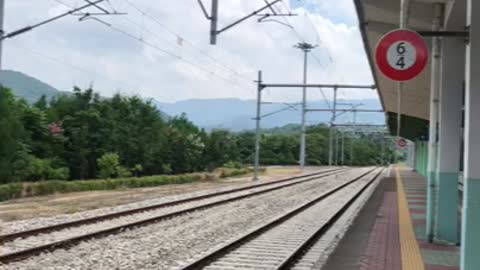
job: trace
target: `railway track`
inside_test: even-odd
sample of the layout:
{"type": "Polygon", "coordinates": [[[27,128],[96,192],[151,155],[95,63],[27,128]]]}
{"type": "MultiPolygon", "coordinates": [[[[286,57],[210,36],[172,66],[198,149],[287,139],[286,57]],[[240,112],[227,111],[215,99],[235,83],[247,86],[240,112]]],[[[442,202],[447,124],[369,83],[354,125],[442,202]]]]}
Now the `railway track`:
{"type": "Polygon", "coordinates": [[[317,197],[278,217],[265,224],[253,229],[241,236],[199,258],[187,265],[178,269],[182,270],[206,269],[211,270],[258,269],[279,270],[290,269],[307,253],[309,248],[329,229],[356,200],[382,174],[384,168],[376,168],[362,175],[326,191],[317,197]]]}
{"type": "Polygon", "coordinates": [[[277,181],[259,184],[183,199],[173,201],[104,215],[68,222],[2,235],[0,235],[0,242],[3,244],[11,242],[11,245],[15,246],[15,241],[29,242],[28,240],[33,239],[34,244],[24,245],[17,249],[0,254],[0,262],[4,264],[20,260],[46,252],[61,248],[68,248],[88,239],[97,238],[104,236],[121,232],[127,229],[143,226],[195,211],[212,207],[218,205],[255,196],[269,192],[319,179],[340,173],[349,171],[352,169],[338,168],[309,174],[286,178],[277,181]],[[35,236],[46,236],[52,235],[51,240],[47,241],[35,241],[35,236]],[[103,222],[105,226],[101,229],[97,228],[99,224],[103,226],[103,222]],[[164,211],[170,209],[171,207],[173,211],[164,211]],[[123,222],[118,226],[118,221],[123,222]],[[160,214],[154,211],[162,211],[160,214]]]}

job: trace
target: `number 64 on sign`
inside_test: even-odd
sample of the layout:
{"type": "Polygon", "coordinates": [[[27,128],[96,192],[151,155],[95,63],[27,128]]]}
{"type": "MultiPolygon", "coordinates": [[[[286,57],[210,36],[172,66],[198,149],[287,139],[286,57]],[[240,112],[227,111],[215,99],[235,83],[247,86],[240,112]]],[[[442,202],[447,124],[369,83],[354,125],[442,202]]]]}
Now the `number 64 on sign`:
{"type": "Polygon", "coordinates": [[[381,38],[376,49],[376,63],[379,70],[388,78],[395,81],[408,81],[418,76],[424,69],[428,61],[428,48],[422,37],[415,32],[410,30],[400,29],[388,33],[381,38]]]}

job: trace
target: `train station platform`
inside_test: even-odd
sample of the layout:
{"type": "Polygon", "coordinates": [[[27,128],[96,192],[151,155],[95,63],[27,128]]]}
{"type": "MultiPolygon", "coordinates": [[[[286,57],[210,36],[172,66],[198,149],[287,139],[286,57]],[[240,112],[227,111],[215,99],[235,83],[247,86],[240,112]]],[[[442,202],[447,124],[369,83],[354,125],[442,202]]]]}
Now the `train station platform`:
{"type": "Polygon", "coordinates": [[[440,245],[428,243],[425,233],[426,219],[426,200],[427,182],[426,178],[412,171],[406,167],[393,167],[362,210],[334,252],[330,257],[324,268],[330,270],[459,270],[459,246],[449,245],[440,245]]]}

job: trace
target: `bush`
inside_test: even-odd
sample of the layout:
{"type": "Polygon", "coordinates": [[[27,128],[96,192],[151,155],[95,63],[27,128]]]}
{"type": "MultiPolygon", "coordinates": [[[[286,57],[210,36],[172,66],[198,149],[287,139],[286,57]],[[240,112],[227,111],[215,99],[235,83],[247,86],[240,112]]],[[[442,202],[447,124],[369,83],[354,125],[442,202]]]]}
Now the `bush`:
{"type": "Polygon", "coordinates": [[[163,164],[162,166],[162,170],[164,174],[171,174],[173,172],[172,168],[170,164],[163,164]]]}
{"type": "Polygon", "coordinates": [[[69,177],[70,172],[68,168],[64,167],[60,168],[51,170],[49,174],[49,179],[53,179],[64,180],[68,179],[69,177]]]}
{"type": "Polygon", "coordinates": [[[153,176],[138,178],[126,178],[112,179],[90,180],[68,181],[51,180],[42,182],[26,183],[22,188],[22,184],[9,184],[0,186],[0,201],[7,200],[13,198],[21,197],[22,195],[26,197],[31,196],[45,195],[61,193],[100,190],[111,190],[127,188],[132,188],[151,187],[168,184],[176,184],[189,183],[202,180],[202,174],[187,174],[189,175],[168,176],[164,175],[158,176],[153,176]]]}
{"type": "Polygon", "coordinates": [[[238,176],[247,174],[253,172],[253,170],[252,168],[234,169],[226,169],[224,168],[220,170],[220,178],[224,178],[238,176]]]}
{"type": "Polygon", "coordinates": [[[234,161],[230,161],[226,163],[222,166],[222,167],[230,169],[241,169],[245,166],[239,162],[234,161]]]}
{"type": "Polygon", "coordinates": [[[131,177],[132,175],[132,173],[127,169],[122,166],[118,166],[116,169],[116,176],[122,178],[131,177]]]}
{"type": "MultiPolygon", "coordinates": [[[[3,201],[15,198],[54,194],[59,193],[77,192],[99,190],[112,190],[128,188],[137,188],[152,187],[169,184],[178,184],[191,183],[196,181],[209,180],[213,176],[209,174],[186,174],[184,175],[165,175],[141,177],[139,178],[135,177],[112,179],[88,180],[69,181],[53,180],[46,181],[20,184],[20,183],[0,185],[0,201],[3,201]]],[[[251,172],[252,168],[245,168],[243,169],[222,169],[220,173],[221,178],[243,175],[251,172]]]]}
{"type": "Polygon", "coordinates": [[[0,201],[3,201],[11,199],[18,198],[22,196],[23,187],[22,184],[18,183],[14,183],[12,184],[8,184],[0,185],[0,201]]]}
{"type": "Polygon", "coordinates": [[[115,153],[107,153],[103,155],[98,159],[97,160],[97,164],[99,168],[99,177],[102,178],[107,178],[116,177],[117,167],[120,166],[119,155],[115,153]]]}
{"type": "Polygon", "coordinates": [[[139,164],[136,164],[131,170],[132,173],[137,177],[139,177],[141,173],[142,171],[143,173],[143,166],[139,164]]]}
{"type": "Polygon", "coordinates": [[[33,181],[46,180],[50,180],[54,179],[59,180],[63,180],[68,179],[69,175],[69,169],[64,167],[59,168],[55,168],[52,164],[54,160],[48,159],[42,159],[34,158],[31,162],[28,170],[28,174],[27,178],[33,181]]]}

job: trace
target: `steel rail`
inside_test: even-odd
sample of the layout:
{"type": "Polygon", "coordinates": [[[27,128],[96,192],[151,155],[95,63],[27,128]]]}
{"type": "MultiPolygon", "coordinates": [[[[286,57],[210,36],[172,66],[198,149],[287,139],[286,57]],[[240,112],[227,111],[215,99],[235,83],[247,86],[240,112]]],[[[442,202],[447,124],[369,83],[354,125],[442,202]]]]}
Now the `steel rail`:
{"type": "Polygon", "coordinates": [[[274,219],[265,224],[259,226],[251,230],[237,238],[225,244],[194,261],[178,269],[179,270],[195,270],[200,269],[209,263],[227,254],[233,249],[258,236],[291,218],[301,212],[307,209],[317,203],[332,195],[375,171],[377,167],[363,174],[334,188],[333,188],[317,197],[274,219]]]}
{"type": "Polygon", "coordinates": [[[324,235],[349,208],[373,183],[384,171],[384,169],[382,169],[369,181],[332,216],[328,220],[328,221],[310,236],[309,236],[307,240],[297,247],[279,266],[274,269],[276,270],[283,270],[290,269],[291,266],[302,257],[309,248],[316,243],[319,238],[324,235]]]}
{"type": "MultiPolygon", "coordinates": [[[[99,238],[103,236],[121,232],[127,229],[143,226],[192,212],[243,199],[255,196],[276,190],[311,181],[351,170],[353,169],[335,169],[323,172],[294,177],[296,179],[306,177],[310,177],[303,180],[285,184],[250,193],[237,196],[187,208],[169,213],[147,218],[101,230],[76,236],[69,238],[48,243],[5,254],[0,255],[0,263],[7,264],[11,262],[20,260],[34,256],[47,251],[52,251],[61,248],[68,248],[83,241],[90,239],[99,238]]],[[[279,182],[292,181],[292,179],[289,178],[273,182],[269,182],[268,184],[272,185],[279,182]]],[[[263,183],[254,186],[257,187],[266,185],[268,183],[263,183]]],[[[203,198],[214,197],[212,196],[204,195],[209,197],[198,196],[203,198]]],[[[235,191],[230,192],[226,191],[224,194],[231,193],[235,191]]],[[[242,190],[250,189],[245,187],[242,190]]],[[[189,199],[186,201],[194,201],[189,199]]]]}
{"type": "Polygon", "coordinates": [[[196,196],[189,198],[181,199],[152,205],[143,207],[137,208],[106,214],[84,219],[61,223],[49,226],[41,227],[8,234],[0,235],[0,243],[3,243],[14,240],[18,238],[22,238],[64,229],[71,228],[106,220],[148,211],[195,201],[242,191],[255,188],[296,180],[300,178],[325,174],[331,172],[341,171],[341,168],[335,168],[335,169],[312,173],[282,179],[275,181],[253,185],[229,190],[216,192],[204,195],[196,196]]]}

